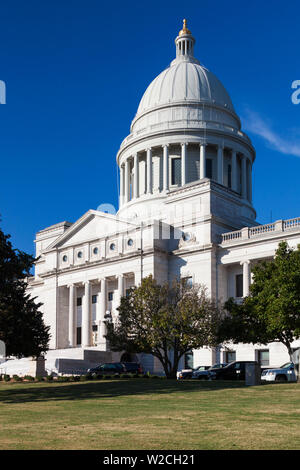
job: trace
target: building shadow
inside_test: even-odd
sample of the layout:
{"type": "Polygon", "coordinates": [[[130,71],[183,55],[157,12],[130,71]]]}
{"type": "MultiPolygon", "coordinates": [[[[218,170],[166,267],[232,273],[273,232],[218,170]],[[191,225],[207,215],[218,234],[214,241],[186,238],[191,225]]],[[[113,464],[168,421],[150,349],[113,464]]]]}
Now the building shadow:
{"type": "Polygon", "coordinates": [[[120,396],[133,396],[152,394],[165,394],[199,392],[214,392],[223,389],[230,389],[245,388],[244,382],[198,381],[182,381],[162,379],[137,379],[127,379],[95,380],[82,383],[81,382],[63,383],[13,383],[6,385],[4,390],[0,384],[0,402],[9,404],[51,401],[60,401],[85,400],[107,398],[112,398],[120,396]]]}

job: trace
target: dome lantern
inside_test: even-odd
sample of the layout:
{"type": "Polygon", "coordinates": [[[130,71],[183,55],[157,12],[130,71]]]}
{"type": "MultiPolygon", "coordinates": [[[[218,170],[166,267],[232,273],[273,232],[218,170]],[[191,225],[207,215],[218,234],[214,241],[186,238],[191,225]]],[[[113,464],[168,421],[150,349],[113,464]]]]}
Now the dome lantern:
{"type": "Polygon", "coordinates": [[[185,18],[183,21],[183,27],[180,31],[175,41],[176,47],[176,61],[195,61],[194,56],[194,48],[195,40],[192,35],[191,32],[187,27],[187,21],[185,18]]]}

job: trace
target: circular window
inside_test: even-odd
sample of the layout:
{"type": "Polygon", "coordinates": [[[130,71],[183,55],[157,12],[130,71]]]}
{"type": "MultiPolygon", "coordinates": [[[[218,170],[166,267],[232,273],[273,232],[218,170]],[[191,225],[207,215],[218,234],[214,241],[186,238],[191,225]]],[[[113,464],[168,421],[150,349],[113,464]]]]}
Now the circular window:
{"type": "Polygon", "coordinates": [[[115,243],[111,243],[110,246],[110,250],[114,251],[116,247],[115,243]]]}
{"type": "Polygon", "coordinates": [[[67,255],[64,255],[62,259],[64,261],[62,262],[67,262],[67,258],[68,260],[67,255]]]}
{"type": "Polygon", "coordinates": [[[191,237],[192,236],[188,233],[184,233],[182,238],[183,238],[184,241],[189,241],[191,237]]]}
{"type": "Polygon", "coordinates": [[[97,255],[99,250],[98,249],[96,246],[93,250],[93,254],[97,255]]]}
{"type": "Polygon", "coordinates": [[[82,258],[83,254],[82,251],[80,251],[77,253],[77,257],[79,258],[82,258]]]}
{"type": "Polygon", "coordinates": [[[131,239],[129,239],[127,243],[129,247],[130,245],[130,247],[133,246],[133,240],[131,239]]]}

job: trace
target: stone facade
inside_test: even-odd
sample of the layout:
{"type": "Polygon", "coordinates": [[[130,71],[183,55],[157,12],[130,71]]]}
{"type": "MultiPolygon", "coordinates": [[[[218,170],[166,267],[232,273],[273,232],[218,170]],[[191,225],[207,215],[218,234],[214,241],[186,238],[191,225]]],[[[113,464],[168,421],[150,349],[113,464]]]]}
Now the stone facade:
{"type": "MultiPolygon", "coordinates": [[[[60,350],[58,357],[77,358],[79,348],[109,351],[105,340],[106,322],[115,319],[120,299],[129,288],[140,283],[143,277],[152,274],[159,283],[177,277],[189,277],[195,283],[205,284],[212,296],[225,301],[229,296],[242,297],[248,294],[251,280],[251,266],[258,260],[272,258],[280,240],[287,240],[292,247],[300,243],[300,218],[261,226],[256,223],[256,213],[252,204],[252,167],[255,160],[255,151],[249,138],[241,129],[241,124],[227,92],[217,78],[193,57],[195,40],[185,27],[176,38],[176,59],[148,86],[132,123],[130,135],[122,142],[117,157],[120,174],[120,199],[118,213],[112,214],[90,210],[74,223],[63,222],[40,231],[36,236],[36,255],[40,257],[36,264],[35,275],[29,282],[29,290],[42,304],[45,322],[51,326],[51,358],[56,350],[60,350]]],[[[258,359],[276,366],[288,360],[287,350],[277,343],[268,345],[222,345],[213,351],[206,349],[194,351],[194,366],[228,361],[233,358],[240,359],[258,359]]],[[[157,361],[143,354],[139,358],[150,371],[159,369],[157,361]]]]}

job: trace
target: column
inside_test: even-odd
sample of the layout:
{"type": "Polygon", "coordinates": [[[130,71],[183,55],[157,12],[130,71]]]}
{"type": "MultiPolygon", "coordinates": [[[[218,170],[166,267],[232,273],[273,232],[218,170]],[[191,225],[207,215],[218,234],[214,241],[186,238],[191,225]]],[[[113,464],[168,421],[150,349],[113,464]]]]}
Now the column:
{"type": "Polygon", "coordinates": [[[124,168],[122,164],[120,167],[120,195],[119,202],[120,208],[123,205],[124,201],[124,168]]]}
{"type": "Polygon", "coordinates": [[[137,152],[134,156],[134,198],[138,198],[139,196],[139,168],[138,155],[137,152]]]}
{"type": "Polygon", "coordinates": [[[232,180],[231,183],[232,190],[237,191],[238,191],[237,184],[237,152],[234,150],[232,150],[231,163],[232,168],[231,177],[232,180]]]}
{"type": "Polygon", "coordinates": [[[252,203],[252,165],[250,161],[249,160],[248,169],[248,184],[249,198],[249,202],[252,203]]]}
{"type": "MultiPolygon", "coordinates": [[[[121,301],[121,299],[124,295],[124,278],[123,274],[120,274],[118,277],[118,306],[120,305],[121,301]]],[[[116,313],[116,317],[117,317],[119,313],[117,310],[116,313]]]]}
{"type": "Polygon", "coordinates": [[[126,204],[129,200],[129,165],[130,163],[128,157],[125,163],[125,190],[124,201],[126,204]]]}
{"type": "Polygon", "coordinates": [[[187,145],[186,143],[182,143],[181,146],[181,184],[182,186],[186,184],[186,145],[187,145]]]}
{"type": "Polygon", "coordinates": [[[217,156],[218,177],[217,179],[218,183],[223,185],[223,180],[224,182],[223,175],[223,147],[219,145],[218,147],[217,156]]]}
{"type": "Polygon", "coordinates": [[[164,145],[163,148],[163,191],[168,191],[169,187],[169,147],[168,145],[164,145]]]}
{"type": "Polygon", "coordinates": [[[68,286],[69,288],[69,347],[73,347],[76,346],[76,339],[75,341],[76,335],[75,335],[77,324],[77,317],[76,312],[77,314],[76,303],[76,285],[72,284],[68,286]]]}
{"type": "Polygon", "coordinates": [[[246,199],[247,197],[247,171],[246,158],[244,154],[242,157],[242,163],[241,167],[242,175],[242,184],[241,193],[243,198],[246,199]]]}
{"type": "Polygon", "coordinates": [[[243,267],[243,297],[249,296],[250,290],[249,291],[250,283],[250,261],[248,260],[244,261],[243,261],[240,263],[243,267]]]}
{"type": "Polygon", "coordinates": [[[100,289],[99,302],[100,304],[99,308],[100,312],[99,327],[99,337],[98,342],[102,349],[106,350],[106,339],[104,336],[106,333],[105,317],[106,309],[107,287],[105,278],[104,278],[100,280],[101,291],[100,289]]]}
{"type": "Polygon", "coordinates": [[[150,194],[152,193],[152,149],[150,148],[148,149],[147,150],[147,193],[150,194]]]}
{"type": "Polygon", "coordinates": [[[203,143],[201,143],[200,146],[200,163],[199,167],[200,169],[199,178],[200,180],[204,178],[205,178],[205,168],[206,150],[206,145],[203,143]]]}
{"type": "Polygon", "coordinates": [[[91,285],[90,281],[86,281],[84,285],[84,295],[82,305],[82,345],[83,347],[92,345],[91,344],[91,285]]]}

